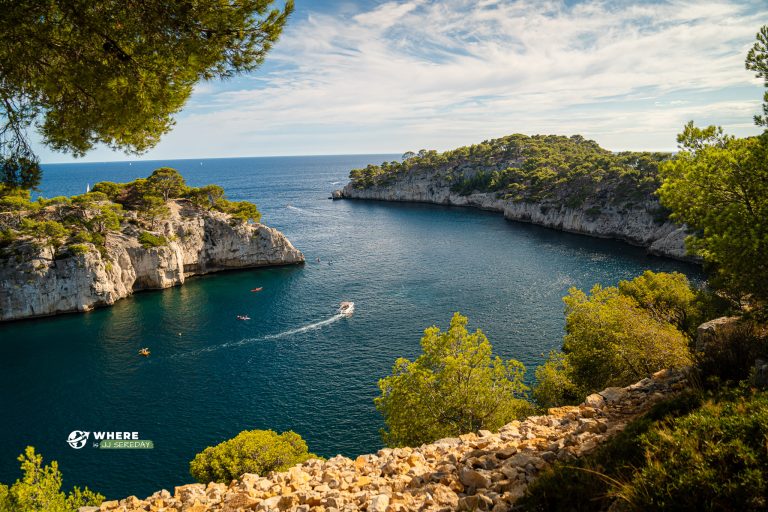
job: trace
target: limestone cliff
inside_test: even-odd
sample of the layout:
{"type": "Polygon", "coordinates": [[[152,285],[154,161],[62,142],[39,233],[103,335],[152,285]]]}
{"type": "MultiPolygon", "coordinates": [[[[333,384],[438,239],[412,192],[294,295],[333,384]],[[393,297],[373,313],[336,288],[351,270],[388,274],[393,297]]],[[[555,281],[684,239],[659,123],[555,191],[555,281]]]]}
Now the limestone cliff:
{"type": "Polygon", "coordinates": [[[659,220],[653,213],[659,209],[658,203],[652,200],[630,206],[607,206],[600,204],[585,203],[577,207],[571,207],[549,203],[529,202],[500,198],[494,193],[475,193],[463,195],[451,191],[449,184],[432,174],[409,174],[385,185],[378,185],[362,188],[351,182],[342,189],[333,193],[333,198],[366,199],[389,201],[416,202],[475,207],[486,210],[502,212],[507,220],[527,222],[551,228],[603,238],[613,238],[647,248],[649,253],[683,260],[693,260],[686,252],[684,241],[687,234],[685,228],[666,220],[659,220]]]}
{"type": "Polygon", "coordinates": [[[170,215],[155,226],[153,232],[166,238],[168,244],[156,247],[143,247],[136,238],[141,229],[129,223],[120,230],[107,233],[105,247],[101,251],[91,244],[84,244],[87,250],[64,255],[56,254],[52,245],[21,244],[0,260],[0,321],[6,321],[80,311],[87,311],[97,307],[108,306],[136,291],[165,288],[182,284],[190,276],[230,269],[301,263],[305,258],[282,233],[264,225],[233,221],[229,214],[201,209],[184,200],[170,202],[170,215]]]}

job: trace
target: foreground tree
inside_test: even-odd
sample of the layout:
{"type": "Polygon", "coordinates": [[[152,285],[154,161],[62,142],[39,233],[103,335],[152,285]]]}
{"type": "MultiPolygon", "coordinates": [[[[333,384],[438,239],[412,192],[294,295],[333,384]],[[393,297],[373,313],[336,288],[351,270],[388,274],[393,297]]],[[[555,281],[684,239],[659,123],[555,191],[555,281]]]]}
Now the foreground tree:
{"type": "Polygon", "coordinates": [[[491,357],[492,347],[485,335],[479,330],[472,334],[467,331],[468,318],[455,313],[446,332],[441,332],[437,326],[426,329],[421,344],[423,353],[414,362],[401,358],[395,362],[392,375],[379,381],[381,396],[375,399],[376,406],[383,414],[387,427],[382,433],[385,443],[390,446],[415,446],[442,438],[485,429],[496,429],[531,412],[531,405],[523,398],[527,388],[523,383],[524,367],[519,361],[491,357]]]}
{"type": "Polygon", "coordinates": [[[685,276],[678,273],[656,273],[648,271],[631,281],[621,281],[617,287],[594,286],[589,295],[573,287],[563,300],[566,305],[566,331],[562,352],[552,351],[547,362],[536,370],[537,384],[533,393],[538,405],[545,407],[578,402],[586,395],[611,386],[624,386],[639,380],[660,369],[690,365],[692,361],[688,346],[690,338],[685,331],[690,321],[700,317],[697,299],[685,276]]]}
{"type": "Polygon", "coordinates": [[[283,471],[292,466],[318,456],[309,452],[306,442],[296,433],[289,431],[279,434],[271,430],[253,430],[242,432],[235,437],[212,447],[208,447],[190,462],[190,473],[198,482],[207,483],[212,481],[227,483],[245,473],[255,473],[265,477],[270,471],[283,471]]]}
{"type": "MultiPolygon", "coordinates": [[[[765,310],[768,299],[768,180],[768,129],[761,136],[738,139],[724,134],[722,128],[711,126],[700,130],[690,121],[678,138],[680,151],[675,158],[663,164],[660,169],[663,181],[658,191],[662,204],[672,211],[671,218],[689,226],[694,232],[687,242],[690,251],[701,256],[710,270],[712,284],[727,292],[739,302],[746,298],[752,307],[765,310]]],[[[768,26],[763,26],[757,36],[757,41],[747,54],[746,67],[764,80],[766,91],[764,95],[763,115],[755,115],[755,124],[768,128],[768,26]]]]}
{"type": "Polygon", "coordinates": [[[762,107],[763,115],[755,115],[754,119],[756,124],[768,128],[768,25],[764,25],[756,35],[756,41],[748,53],[745,63],[746,68],[751,71],[755,72],[757,78],[762,78],[765,88],[762,107]]]}
{"type": "Polygon", "coordinates": [[[18,456],[23,476],[10,487],[0,484],[0,512],[76,512],[80,507],[100,505],[105,498],[101,495],[90,491],[87,487],[83,490],[76,487],[68,494],[61,492],[62,476],[56,461],[52,461],[50,465],[43,466],[42,456],[36,453],[33,447],[27,447],[24,454],[18,456]]]}
{"type": "Polygon", "coordinates": [[[714,285],[729,292],[737,299],[747,296],[764,304],[768,299],[768,182],[768,133],[758,137],[739,139],[727,137],[706,141],[690,123],[678,139],[682,142],[681,150],[674,159],[661,166],[663,183],[658,192],[662,204],[672,211],[671,217],[681,223],[686,223],[694,232],[687,242],[690,250],[704,259],[714,285]]]}
{"type": "Polygon", "coordinates": [[[40,167],[28,141],[28,131],[35,123],[45,143],[56,150],[82,155],[98,143],[131,153],[140,153],[154,146],[173,126],[173,115],[181,109],[198,81],[229,77],[257,68],[278,38],[293,7],[293,0],[288,0],[282,10],[272,8],[273,0],[202,0],[183,2],[101,0],[88,2],[69,0],[0,0],[0,180],[15,187],[30,188],[39,184],[40,167]]]}

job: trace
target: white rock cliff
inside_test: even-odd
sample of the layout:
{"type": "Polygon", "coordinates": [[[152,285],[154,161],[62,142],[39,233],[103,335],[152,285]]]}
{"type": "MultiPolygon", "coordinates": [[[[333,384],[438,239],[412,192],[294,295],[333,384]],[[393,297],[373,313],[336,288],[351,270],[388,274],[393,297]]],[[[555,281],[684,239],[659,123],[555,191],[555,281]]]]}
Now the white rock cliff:
{"type": "Polygon", "coordinates": [[[52,246],[38,247],[28,244],[15,254],[0,261],[0,321],[6,321],[80,311],[88,311],[97,307],[112,305],[118,300],[141,290],[166,288],[183,284],[187,277],[221,270],[302,263],[305,258],[281,232],[261,224],[230,223],[229,215],[214,211],[203,211],[183,201],[172,203],[171,216],[160,224],[155,231],[170,240],[166,246],[143,248],[136,238],[138,231],[130,226],[118,232],[108,234],[104,254],[88,243],[89,251],[55,260],[52,246]]]}
{"type": "Polygon", "coordinates": [[[356,188],[352,182],[332,194],[334,199],[348,198],[403,202],[418,202],[471,207],[500,212],[509,220],[527,222],[564,231],[588,235],[596,237],[617,239],[646,248],[652,254],[690,261],[695,260],[687,255],[684,242],[687,235],[685,228],[668,220],[658,222],[652,213],[659,203],[640,204],[624,209],[599,205],[585,204],[577,208],[570,208],[562,205],[554,206],[531,202],[519,202],[499,198],[493,193],[477,193],[462,195],[452,192],[449,186],[430,174],[409,174],[388,185],[363,188],[356,188]]]}

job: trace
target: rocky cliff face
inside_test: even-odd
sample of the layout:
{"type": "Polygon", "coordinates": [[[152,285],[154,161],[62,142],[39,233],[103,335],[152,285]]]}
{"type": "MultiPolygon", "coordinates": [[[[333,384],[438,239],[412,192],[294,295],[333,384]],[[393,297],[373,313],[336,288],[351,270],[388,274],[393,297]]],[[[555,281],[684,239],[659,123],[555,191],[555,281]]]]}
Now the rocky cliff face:
{"type": "Polygon", "coordinates": [[[495,433],[484,431],[441,440],[415,448],[382,449],[377,454],[361,455],[354,460],[339,455],[326,461],[312,460],[295,466],[286,472],[267,475],[246,474],[230,483],[191,484],[175,488],[174,495],[164,489],[143,500],[133,496],[119,501],[106,501],[99,507],[83,507],[80,512],[110,511],[133,512],[152,510],[211,512],[216,511],[351,511],[366,510],[370,512],[475,510],[499,511],[512,510],[516,501],[540,472],[556,461],[567,460],[587,454],[622,429],[632,419],[648,411],[653,405],[678,393],[686,387],[684,371],[663,370],[650,377],[624,388],[613,387],[589,396],[581,405],[550,409],[548,415],[535,416],[508,424],[495,433]]]}
{"type": "Polygon", "coordinates": [[[230,269],[301,263],[305,258],[282,233],[265,225],[234,222],[224,213],[201,210],[184,201],[170,203],[171,215],[154,230],[168,239],[168,245],[144,249],[137,239],[139,230],[129,225],[120,231],[108,234],[104,251],[97,250],[95,246],[88,244],[89,250],[56,260],[52,246],[39,247],[29,244],[17,247],[15,253],[0,261],[0,321],[46,316],[66,312],[87,311],[97,307],[110,305],[136,291],[165,288],[182,284],[190,276],[230,269]]]}
{"type": "Polygon", "coordinates": [[[476,193],[468,195],[461,195],[451,192],[449,185],[429,174],[408,175],[389,185],[364,188],[356,188],[354,183],[350,183],[341,190],[334,192],[333,198],[368,199],[390,201],[417,202],[473,207],[500,212],[509,220],[527,222],[551,228],[598,237],[619,239],[635,245],[646,247],[649,253],[683,260],[694,261],[686,253],[684,242],[686,235],[686,229],[667,220],[659,222],[652,213],[659,208],[658,203],[639,204],[619,209],[595,204],[584,204],[576,208],[570,208],[566,206],[527,202],[518,202],[499,198],[493,193],[476,193]]]}

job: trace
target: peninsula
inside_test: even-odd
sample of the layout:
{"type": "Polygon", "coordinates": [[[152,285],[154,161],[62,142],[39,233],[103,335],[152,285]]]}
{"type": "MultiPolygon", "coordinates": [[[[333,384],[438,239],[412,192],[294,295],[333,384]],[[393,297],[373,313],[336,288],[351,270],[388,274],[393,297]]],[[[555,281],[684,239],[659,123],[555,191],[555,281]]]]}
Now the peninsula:
{"type": "Polygon", "coordinates": [[[183,284],[187,277],[224,270],[301,263],[305,258],[281,232],[259,223],[260,214],[253,203],[227,201],[221,188],[214,185],[197,188],[186,186],[182,177],[174,169],[160,168],[148,178],[123,184],[104,182],[96,184],[91,192],[77,196],[29,201],[29,190],[7,192],[0,200],[0,322],[88,310],[109,305],[140,290],[160,289],[183,284]]]}
{"type": "Polygon", "coordinates": [[[661,206],[655,193],[660,184],[657,165],[671,156],[666,153],[634,152],[613,153],[578,135],[570,136],[541,135],[529,136],[516,134],[441,153],[426,150],[405,153],[401,162],[394,161],[352,170],[349,184],[333,193],[333,198],[365,199],[389,201],[418,202],[472,207],[501,212],[508,220],[528,222],[551,228],[598,237],[619,239],[646,248],[649,253],[689,261],[685,247],[686,229],[669,220],[667,211],[661,206]]]}

